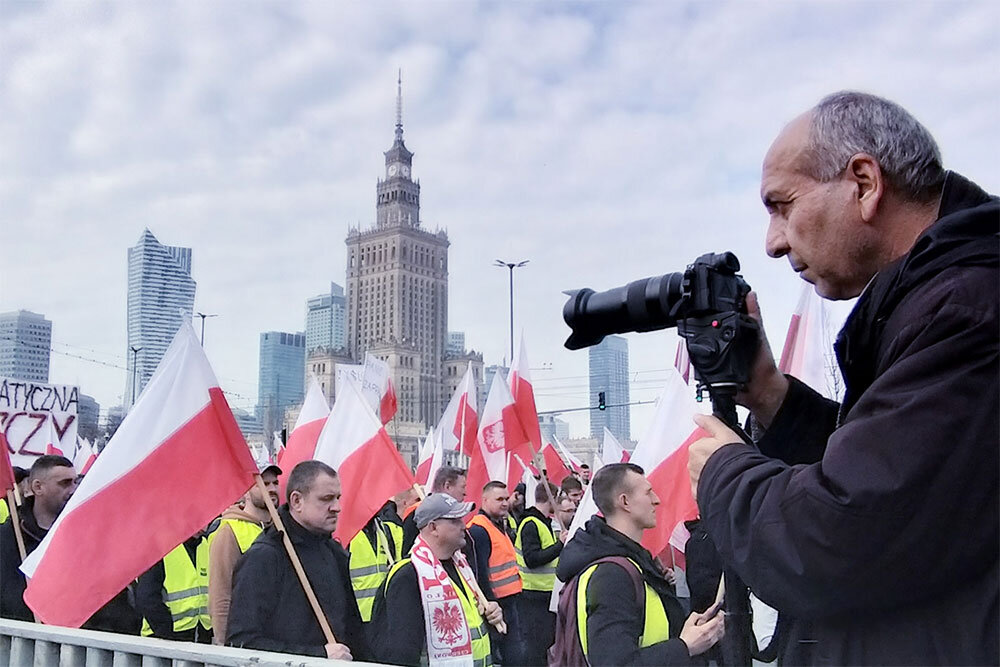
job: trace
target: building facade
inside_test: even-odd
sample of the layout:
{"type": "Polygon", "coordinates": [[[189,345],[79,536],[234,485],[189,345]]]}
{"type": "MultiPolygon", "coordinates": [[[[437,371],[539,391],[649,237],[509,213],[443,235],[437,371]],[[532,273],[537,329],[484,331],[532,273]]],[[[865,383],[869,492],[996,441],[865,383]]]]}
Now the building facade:
{"type": "Polygon", "coordinates": [[[565,421],[552,414],[539,415],[539,425],[540,431],[543,441],[553,442],[553,438],[557,439],[561,442],[566,442],[569,438],[569,424],[565,421]]]}
{"type": "Polygon", "coordinates": [[[331,407],[336,397],[336,369],[339,364],[353,365],[355,363],[343,348],[335,349],[327,347],[317,347],[308,350],[305,364],[307,388],[308,390],[308,378],[315,377],[328,403],[331,407]]]}
{"type": "Polygon", "coordinates": [[[135,246],[128,249],[128,340],[126,352],[128,363],[124,401],[129,407],[139,395],[152,375],[185,317],[192,317],[196,285],[191,276],[192,252],[190,248],[162,245],[147,228],[135,246]],[[133,389],[133,376],[136,385],[133,389]]]}
{"type": "Polygon", "coordinates": [[[598,406],[600,393],[604,393],[607,408],[603,410],[595,409],[590,410],[590,437],[603,440],[603,429],[607,428],[623,445],[630,441],[630,403],[629,385],[628,342],[624,337],[611,335],[606,337],[600,344],[589,348],[589,387],[592,406],[598,406]]]}
{"type": "Polygon", "coordinates": [[[272,331],[260,333],[258,395],[257,416],[265,434],[280,430],[285,410],[302,402],[304,395],[305,334],[272,331]]]}
{"type": "Polygon", "coordinates": [[[346,300],[343,287],[331,281],[329,293],[318,295],[307,300],[306,309],[306,317],[305,344],[307,353],[317,348],[328,348],[334,350],[340,350],[346,348],[346,300]]]}
{"type": "MultiPolygon", "coordinates": [[[[385,174],[376,184],[376,220],[374,226],[365,230],[353,227],[347,237],[347,346],[349,355],[360,363],[367,351],[388,364],[397,395],[399,421],[425,427],[436,424],[449,398],[444,395],[443,378],[448,316],[448,237],[446,232],[425,230],[420,217],[420,183],[412,178],[413,153],[404,146],[400,90],[397,94],[397,113],[394,142],[385,154],[385,174]]],[[[412,430],[396,425],[402,432],[412,430]]]]}
{"type": "Polygon", "coordinates": [[[100,404],[93,397],[81,393],[79,396],[77,412],[78,426],[78,436],[89,440],[94,443],[100,434],[99,423],[100,404]]]}
{"type": "Polygon", "coordinates": [[[14,379],[46,384],[49,379],[49,372],[52,323],[43,315],[24,310],[0,314],[0,376],[14,379]]]}

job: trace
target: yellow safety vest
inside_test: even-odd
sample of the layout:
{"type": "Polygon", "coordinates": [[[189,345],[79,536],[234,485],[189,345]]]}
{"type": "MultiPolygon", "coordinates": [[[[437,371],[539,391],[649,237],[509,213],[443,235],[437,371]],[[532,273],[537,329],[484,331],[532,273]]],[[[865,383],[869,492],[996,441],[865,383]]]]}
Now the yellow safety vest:
{"type": "MultiPolygon", "coordinates": [[[[203,538],[196,551],[196,563],[192,563],[184,544],[179,545],[166,555],[163,560],[165,575],[163,587],[163,599],[172,616],[174,632],[182,632],[194,629],[199,623],[205,629],[211,629],[211,621],[208,608],[208,540],[203,538]]],[[[142,636],[149,636],[154,633],[147,620],[143,619],[142,636]]]]}
{"type": "Polygon", "coordinates": [[[245,553],[256,539],[262,534],[263,530],[262,526],[258,523],[237,519],[222,519],[218,528],[208,536],[208,545],[209,549],[222,526],[229,526],[239,546],[241,553],[245,553]]]}
{"type": "Polygon", "coordinates": [[[507,517],[507,523],[511,533],[516,535],[518,528],[518,523],[512,515],[508,514],[507,517]]]}
{"type": "MultiPolygon", "coordinates": [[[[491,648],[487,623],[479,612],[475,602],[475,597],[468,583],[459,572],[459,577],[462,581],[461,590],[456,589],[450,576],[446,577],[447,584],[455,590],[461,602],[465,619],[469,628],[470,634],[473,663],[473,667],[492,667],[491,648]]],[[[384,584],[386,590],[393,575],[402,567],[410,561],[410,557],[396,563],[390,570],[384,584]]],[[[426,654],[426,645],[423,650],[426,654]]],[[[427,661],[422,660],[422,665],[427,661]]]]}
{"type": "Polygon", "coordinates": [[[371,620],[375,596],[379,588],[385,580],[391,566],[402,558],[402,528],[391,522],[377,521],[375,533],[377,546],[377,554],[364,531],[358,533],[349,543],[351,581],[362,619],[366,623],[371,620]],[[387,534],[393,539],[390,546],[387,534]]]}
{"type": "Polygon", "coordinates": [[[551,592],[554,587],[558,557],[538,568],[528,568],[524,559],[522,551],[522,535],[524,527],[530,522],[536,524],[541,544],[541,549],[545,549],[554,545],[556,541],[549,526],[534,516],[525,516],[522,520],[517,531],[515,543],[515,550],[518,568],[520,572],[524,590],[551,592]]]}
{"type": "MultiPolygon", "coordinates": [[[[669,640],[669,624],[665,609],[659,595],[649,584],[644,582],[645,593],[643,630],[639,640],[639,648],[644,648],[669,640]]],[[[577,606],[578,630],[584,655],[588,654],[587,620],[588,616],[588,586],[591,576],[599,565],[595,564],[588,567],[580,576],[577,592],[577,606]]],[[[641,569],[633,560],[629,559],[636,567],[641,574],[641,569]]]]}
{"type": "Polygon", "coordinates": [[[0,498],[0,525],[6,522],[9,516],[9,510],[6,501],[0,498]]]}

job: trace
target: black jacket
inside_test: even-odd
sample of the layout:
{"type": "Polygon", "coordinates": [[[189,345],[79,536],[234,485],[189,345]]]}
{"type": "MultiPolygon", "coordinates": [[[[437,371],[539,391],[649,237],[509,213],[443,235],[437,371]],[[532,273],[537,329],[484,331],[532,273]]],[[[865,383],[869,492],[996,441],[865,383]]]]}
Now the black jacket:
{"type": "MultiPolygon", "coordinates": [[[[533,522],[521,525],[527,517],[533,517],[541,521],[546,526],[550,526],[551,519],[543,514],[534,506],[524,511],[519,524],[522,542],[521,546],[522,556],[527,568],[538,568],[550,563],[561,554],[564,544],[557,539],[554,544],[544,549],[541,546],[541,540],[537,525],[533,522]]],[[[550,592],[524,590],[523,594],[526,598],[541,601],[547,608],[550,592]]]]}
{"type": "MultiPolygon", "coordinates": [[[[34,621],[33,615],[23,600],[26,581],[19,568],[21,561],[13,528],[13,517],[0,527],[0,616],[25,621],[34,621]]],[[[109,601],[80,627],[86,629],[99,630],[124,634],[138,635],[141,627],[141,619],[130,601],[130,591],[126,588],[109,601]]],[[[34,497],[27,497],[19,510],[19,514],[26,553],[30,554],[40,543],[48,531],[39,526],[33,513],[34,497]]]]}
{"type": "Polygon", "coordinates": [[[793,379],[786,398],[757,450],[742,444],[726,445],[707,460],[699,487],[700,514],[721,555],[762,600],[782,612],[784,663],[798,664],[1000,664],[1000,498],[998,494],[1000,373],[998,311],[1000,202],[957,174],[947,175],[938,221],[921,235],[909,253],[881,271],[863,293],[837,341],[836,350],[845,381],[846,397],[840,408],[793,379]]]}
{"type": "MultiPolygon", "coordinates": [[[[187,640],[189,635],[198,636],[196,632],[184,633],[176,633],[174,629],[172,615],[164,600],[164,586],[166,571],[162,558],[138,578],[135,588],[136,611],[148,622],[154,637],[177,640],[187,640]]],[[[183,543],[191,561],[197,568],[197,550],[203,539],[202,533],[190,538],[183,543]]]]}
{"type": "Polygon", "coordinates": [[[644,613],[643,600],[636,600],[632,580],[626,571],[612,563],[599,564],[589,582],[587,633],[590,665],[686,665],[692,663],[687,647],[678,637],[686,617],[660,566],[646,549],[623,534],[610,527],[602,517],[594,516],[562,549],[556,576],[565,583],[582,572],[594,561],[607,556],[624,556],[638,563],[644,580],[659,594],[667,614],[671,639],[642,649],[638,647],[643,628],[644,613]]]}
{"type": "MultiPolygon", "coordinates": [[[[226,643],[237,647],[325,657],[325,638],[296,575],[278,530],[271,525],[251,546],[238,562],[233,575],[233,589],[226,643]]],[[[370,656],[361,618],[350,582],[349,554],[328,535],[317,535],[305,529],[291,517],[286,504],[277,510],[337,641],[348,646],[355,660],[367,660],[370,656]]]]}

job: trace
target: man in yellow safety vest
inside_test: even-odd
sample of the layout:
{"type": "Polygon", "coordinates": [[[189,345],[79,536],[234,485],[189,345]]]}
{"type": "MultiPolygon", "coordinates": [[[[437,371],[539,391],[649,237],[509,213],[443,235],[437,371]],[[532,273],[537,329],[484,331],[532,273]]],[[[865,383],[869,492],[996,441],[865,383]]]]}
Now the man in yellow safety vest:
{"type": "Polygon", "coordinates": [[[136,587],[136,608],[143,618],[142,635],[189,642],[210,643],[212,637],[211,622],[208,610],[208,543],[203,531],[199,532],[172,550],[159,562],[139,577],[136,587]]]}

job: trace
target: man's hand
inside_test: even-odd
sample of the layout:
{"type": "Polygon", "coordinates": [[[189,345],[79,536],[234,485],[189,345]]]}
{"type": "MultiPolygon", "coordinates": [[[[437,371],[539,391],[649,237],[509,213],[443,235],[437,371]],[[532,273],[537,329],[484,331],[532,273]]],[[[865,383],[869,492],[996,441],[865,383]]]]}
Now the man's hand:
{"type": "Polygon", "coordinates": [[[743,442],[742,438],[715,416],[698,414],[694,416],[695,423],[707,434],[689,445],[689,460],[688,464],[692,494],[697,502],[697,489],[702,471],[707,461],[717,450],[726,445],[743,442]]]}
{"type": "Polygon", "coordinates": [[[485,608],[480,604],[480,612],[488,623],[496,627],[500,625],[503,621],[503,614],[499,604],[495,601],[488,601],[485,608]]]}
{"type": "Polygon", "coordinates": [[[561,531],[558,537],[559,540],[564,546],[569,538],[569,527],[565,528],[567,529],[561,531]]]}
{"type": "Polygon", "coordinates": [[[673,568],[665,568],[664,573],[665,577],[669,584],[674,585],[676,584],[676,574],[673,568]]]}
{"type": "Polygon", "coordinates": [[[719,612],[709,619],[708,612],[703,614],[692,613],[686,621],[678,637],[687,645],[689,655],[693,656],[702,654],[718,642],[725,634],[724,618],[725,620],[725,612],[719,612]]]}
{"type": "Polygon", "coordinates": [[[765,332],[756,293],[751,290],[746,299],[748,315],[759,323],[759,346],[753,362],[749,381],[743,391],[737,392],[736,401],[749,409],[760,424],[765,427],[769,426],[785,397],[788,387],[787,378],[778,369],[765,332]]]}
{"type": "Polygon", "coordinates": [[[330,643],[325,645],[326,655],[328,659],[351,661],[353,660],[350,650],[346,645],[338,643],[330,643]]]}

